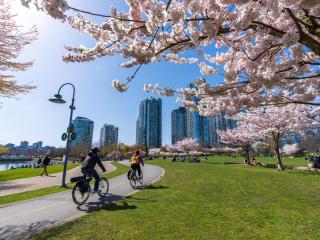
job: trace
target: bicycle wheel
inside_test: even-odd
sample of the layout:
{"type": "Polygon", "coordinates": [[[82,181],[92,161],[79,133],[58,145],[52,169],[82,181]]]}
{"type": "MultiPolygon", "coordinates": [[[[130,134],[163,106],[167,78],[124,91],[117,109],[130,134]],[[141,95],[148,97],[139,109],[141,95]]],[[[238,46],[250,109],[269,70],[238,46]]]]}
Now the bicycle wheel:
{"type": "Polygon", "coordinates": [[[135,189],[137,182],[137,178],[135,172],[136,171],[132,171],[132,173],[130,175],[130,185],[131,185],[133,189],[135,189]]]}
{"type": "Polygon", "coordinates": [[[99,188],[100,192],[98,193],[100,197],[103,197],[108,194],[109,190],[109,183],[107,178],[102,177],[100,180],[99,184],[99,188]]]}
{"type": "Polygon", "coordinates": [[[89,183],[87,182],[77,182],[72,191],[72,198],[75,204],[79,205],[79,206],[84,204],[88,199],[90,195],[91,191],[91,188],[89,183]],[[86,184],[86,191],[82,191],[84,190],[83,184],[86,184]]]}

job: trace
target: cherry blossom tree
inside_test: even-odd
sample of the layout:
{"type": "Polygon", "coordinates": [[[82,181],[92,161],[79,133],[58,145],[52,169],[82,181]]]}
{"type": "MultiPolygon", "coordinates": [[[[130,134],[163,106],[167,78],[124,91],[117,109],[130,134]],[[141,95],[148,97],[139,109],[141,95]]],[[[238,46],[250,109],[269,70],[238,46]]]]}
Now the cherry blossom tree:
{"type": "Polygon", "coordinates": [[[218,131],[218,134],[222,142],[224,142],[231,145],[241,147],[244,153],[245,161],[246,164],[250,164],[250,146],[253,141],[258,139],[260,136],[257,132],[254,125],[250,124],[244,121],[239,123],[239,124],[236,128],[232,129],[228,129],[225,131],[218,131]]]}
{"type": "Polygon", "coordinates": [[[152,148],[154,149],[149,149],[148,152],[149,156],[156,157],[158,157],[160,154],[160,150],[162,149],[158,148],[152,148]]]}
{"type": "Polygon", "coordinates": [[[285,145],[284,145],[282,149],[285,154],[288,155],[288,156],[297,154],[300,150],[299,146],[297,145],[299,144],[287,144],[285,145]]]}
{"type": "Polygon", "coordinates": [[[309,113],[308,109],[304,106],[300,105],[289,105],[287,106],[280,107],[276,106],[269,106],[266,108],[258,108],[246,113],[241,113],[237,114],[237,118],[240,122],[244,122],[253,126],[255,131],[261,138],[266,137],[271,137],[274,142],[274,151],[277,158],[277,166],[280,171],[284,169],[281,159],[280,150],[280,137],[290,133],[303,133],[305,129],[311,128],[319,124],[313,119],[309,117],[309,113]]]}
{"type": "Polygon", "coordinates": [[[188,106],[198,107],[201,115],[211,115],[226,109],[237,112],[244,106],[259,106],[267,104],[276,104],[280,105],[290,103],[320,105],[315,101],[320,89],[320,0],[312,0],[169,0],[126,0],[129,11],[120,11],[112,7],[110,14],[93,13],[70,5],[67,0],[20,0],[28,8],[32,2],[41,10],[58,20],[69,23],[77,31],[87,33],[97,44],[93,47],[67,47],[68,53],[62,58],[66,62],[87,62],[102,57],[119,54],[127,60],[120,66],[126,68],[135,67],[133,74],[125,81],[114,80],[112,83],[115,88],[122,92],[127,90],[129,82],[134,79],[142,66],[152,62],[168,61],[177,64],[198,64],[200,71],[200,78],[195,81],[196,87],[175,90],[169,87],[162,87],[145,84],[145,90],[171,96],[176,92],[181,95],[180,102],[188,106]],[[223,84],[215,84],[213,75],[224,75],[223,84]],[[192,99],[195,94],[199,99],[199,104],[196,106],[192,99]],[[96,23],[85,16],[95,16],[96,23]],[[223,66],[223,70],[218,69],[219,65],[223,66]],[[101,17],[101,21],[96,21],[97,17],[101,17]],[[217,51],[211,51],[215,47],[217,51]]]}
{"type": "Polygon", "coordinates": [[[108,159],[117,160],[119,160],[121,156],[121,152],[118,150],[114,150],[107,155],[108,159]]]}
{"type": "Polygon", "coordinates": [[[191,151],[193,151],[197,150],[200,146],[196,139],[190,138],[186,138],[182,140],[177,142],[175,145],[176,149],[186,152],[187,154],[191,151]]]}
{"type": "Polygon", "coordinates": [[[255,153],[260,154],[265,154],[269,152],[270,152],[270,145],[268,143],[260,141],[259,141],[252,143],[252,148],[254,149],[255,153]]]}
{"type": "Polygon", "coordinates": [[[31,65],[32,67],[32,62],[19,62],[16,60],[22,51],[25,46],[28,45],[36,39],[37,33],[36,29],[34,27],[29,31],[23,32],[21,26],[17,25],[17,24],[14,18],[15,17],[10,11],[10,6],[8,2],[4,0],[0,0],[0,97],[12,97],[18,94],[23,93],[27,93],[35,87],[27,84],[25,85],[19,85],[14,78],[11,72],[23,71],[27,70],[31,65]]]}
{"type": "Polygon", "coordinates": [[[176,145],[166,145],[165,147],[168,152],[175,153],[173,152],[178,152],[179,150],[176,145]]]}

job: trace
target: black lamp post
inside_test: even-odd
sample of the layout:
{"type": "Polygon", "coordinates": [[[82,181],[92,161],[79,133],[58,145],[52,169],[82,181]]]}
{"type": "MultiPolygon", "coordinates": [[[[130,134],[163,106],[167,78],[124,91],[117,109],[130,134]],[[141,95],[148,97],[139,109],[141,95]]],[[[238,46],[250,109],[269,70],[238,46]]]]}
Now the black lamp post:
{"type": "Polygon", "coordinates": [[[67,132],[67,137],[64,162],[64,167],[62,181],[61,187],[67,187],[65,180],[66,180],[66,176],[68,157],[71,146],[71,135],[73,132],[72,117],[73,119],[73,110],[75,110],[74,101],[75,92],[75,88],[73,84],[71,83],[66,83],[62,85],[61,85],[59,89],[57,94],[54,95],[54,97],[49,99],[49,101],[55,103],[62,104],[66,103],[66,101],[62,99],[62,95],[60,93],[61,89],[65,86],[68,85],[72,86],[73,90],[73,93],[71,105],[69,107],[71,111],[70,110],[70,115],[68,127],[67,132]]]}

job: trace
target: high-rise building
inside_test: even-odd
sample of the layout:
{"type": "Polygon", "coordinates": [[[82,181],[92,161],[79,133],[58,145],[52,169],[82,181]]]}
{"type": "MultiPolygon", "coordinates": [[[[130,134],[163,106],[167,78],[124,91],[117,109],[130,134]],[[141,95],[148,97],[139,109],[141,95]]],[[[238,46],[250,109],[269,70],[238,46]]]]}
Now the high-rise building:
{"type": "Polygon", "coordinates": [[[210,147],[215,146],[220,144],[219,139],[217,131],[222,130],[231,129],[236,127],[236,120],[226,118],[225,113],[223,112],[218,114],[214,117],[210,117],[200,116],[198,112],[183,108],[178,108],[180,109],[173,110],[171,114],[172,132],[172,145],[185,138],[193,138],[197,140],[199,144],[205,147],[210,147]]]}
{"type": "Polygon", "coordinates": [[[187,111],[185,107],[179,107],[181,108],[172,111],[171,114],[171,122],[172,140],[172,144],[174,144],[177,142],[182,140],[187,137],[187,125],[186,123],[187,111]]]}
{"type": "Polygon", "coordinates": [[[93,130],[94,126],[94,122],[91,120],[87,118],[81,117],[76,117],[74,121],[73,119],[73,124],[75,128],[76,138],[72,143],[74,145],[85,145],[90,147],[92,146],[93,130]]]}
{"type": "Polygon", "coordinates": [[[201,141],[201,118],[198,112],[196,111],[190,111],[188,108],[186,115],[186,121],[187,137],[196,139],[200,144],[201,141]]]}
{"type": "Polygon", "coordinates": [[[118,127],[113,126],[115,125],[103,124],[105,125],[101,128],[100,135],[100,145],[101,147],[106,146],[117,145],[118,143],[118,131],[119,131],[118,127]]]}
{"type": "Polygon", "coordinates": [[[32,148],[32,149],[37,150],[41,149],[42,147],[42,143],[43,145],[42,141],[37,141],[39,142],[33,143],[32,148]]]}
{"type": "Polygon", "coordinates": [[[23,150],[24,150],[28,149],[29,145],[29,142],[27,141],[21,141],[20,144],[19,148],[23,150]]]}
{"type": "Polygon", "coordinates": [[[12,143],[9,143],[5,145],[5,147],[10,149],[15,147],[16,146],[12,143]]]}
{"type": "Polygon", "coordinates": [[[144,100],[140,103],[139,114],[136,125],[136,143],[142,145],[149,147],[161,147],[162,143],[162,99],[150,98],[144,100]]]}

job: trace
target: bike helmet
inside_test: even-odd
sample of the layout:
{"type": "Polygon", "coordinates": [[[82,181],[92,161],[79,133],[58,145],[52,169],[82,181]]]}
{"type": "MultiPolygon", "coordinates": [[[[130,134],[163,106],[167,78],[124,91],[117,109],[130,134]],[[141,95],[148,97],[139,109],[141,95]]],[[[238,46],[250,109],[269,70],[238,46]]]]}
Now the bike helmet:
{"type": "Polygon", "coordinates": [[[96,147],[94,148],[90,151],[96,154],[101,151],[98,149],[100,148],[96,147]]]}

